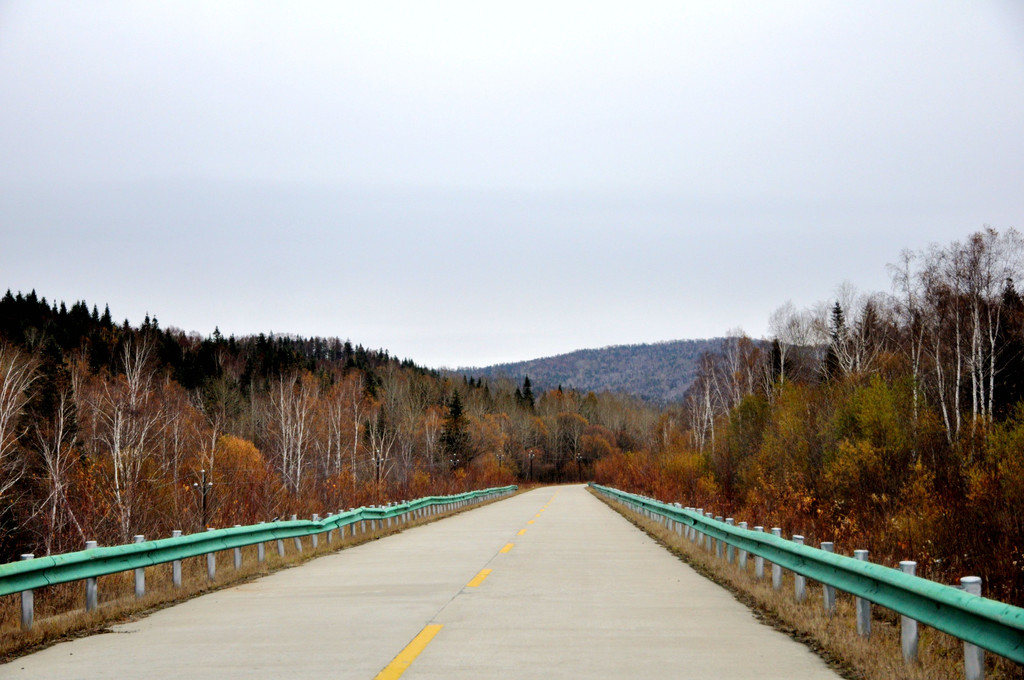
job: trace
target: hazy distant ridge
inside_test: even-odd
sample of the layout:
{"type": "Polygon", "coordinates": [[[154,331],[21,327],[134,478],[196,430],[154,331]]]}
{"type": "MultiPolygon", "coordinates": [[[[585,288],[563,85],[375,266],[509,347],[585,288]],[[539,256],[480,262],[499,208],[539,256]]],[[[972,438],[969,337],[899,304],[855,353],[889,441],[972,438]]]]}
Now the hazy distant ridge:
{"type": "Polygon", "coordinates": [[[586,391],[626,392],[656,403],[679,402],[694,379],[700,355],[706,351],[717,351],[722,346],[723,338],[708,339],[680,340],[651,344],[623,345],[594,349],[586,349],[555,356],[519,362],[499,364],[481,368],[461,368],[458,372],[464,375],[487,378],[508,377],[521,382],[524,376],[529,375],[535,392],[559,386],[586,391]]]}

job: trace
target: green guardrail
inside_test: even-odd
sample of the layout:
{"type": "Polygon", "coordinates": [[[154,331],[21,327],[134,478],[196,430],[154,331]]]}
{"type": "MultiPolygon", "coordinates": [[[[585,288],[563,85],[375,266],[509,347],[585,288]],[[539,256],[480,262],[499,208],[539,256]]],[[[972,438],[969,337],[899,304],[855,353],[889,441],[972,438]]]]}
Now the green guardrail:
{"type": "Polygon", "coordinates": [[[905,573],[895,569],[803,545],[769,534],[741,528],[703,516],[696,511],[592,483],[591,487],[606,496],[680,524],[801,575],[879,605],[1018,663],[1024,663],[1024,609],[1008,604],[967,593],[959,589],[905,573]]]}
{"type": "Polygon", "coordinates": [[[318,521],[308,520],[278,521],[238,527],[219,529],[187,535],[116,546],[100,547],[69,553],[42,557],[0,565],[0,597],[52,585],[87,579],[271,541],[317,535],[368,520],[382,521],[428,509],[451,505],[453,510],[466,504],[488,500],[512,493],[519,487],[510,485],[446,496],[432,496],[383,507],[363,507],[332,515],[318,521]]]}

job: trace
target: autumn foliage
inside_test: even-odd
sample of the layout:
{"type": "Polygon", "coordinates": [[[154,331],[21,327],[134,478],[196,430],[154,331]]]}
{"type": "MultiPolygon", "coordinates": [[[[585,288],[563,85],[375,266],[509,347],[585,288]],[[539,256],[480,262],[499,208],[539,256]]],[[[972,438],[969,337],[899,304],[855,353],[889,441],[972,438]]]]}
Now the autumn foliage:
{"type": "Polygon", "coordinates": [[[773,318],[774,340],[757,344],[740,335],[730,340],[722,353],[706,356],[684,406],[663,414],[656,445],[648,450],[605,457],[595,467],[595,477],[602,482],[761,525],[782,527],[786,535],[803,534],[811,541],[834,541],[840,550],[870,549],[873,560],[893,565],[903,558],[918,561],[918,574],[949,583],[966,574],[982,575],[987,595],[1024,605],[1024,413],[1021,386],[1024,379],[1024,305],[1012,285],[1020,266],[1020,235],[986,230],[949,246],[906,257],[895,271],[896,296],[854,296],[842,288],[843,300],[800,312],[787,305],[773,318]]]}
{"type": "Polygon", "coordinates": [[[876,561],[918,560],[920,575],[947,582],[969,573],[984,576],[988,595],[1024,605],[1024,369],[1024,305],[1013,284],[1021,269],[1021,237],[985,229],[963,241],[906,255],[892,269],[895,293],[860,295],[844,285],[828,303],[800,311],[788,303],[772,314],[769,340],[753,340],[736,331],[716,352],[705,354],[684,402],[662,409],[624,395],[558,389],[534,392],[529,380],[479,379],[439,373],[336,339],[271,336],[205,338],[160,326],[153,318],[134,328],[82,303],[51,305],[33,293],[0,299],[0,560],[79,549],[86,539],[122,544],[138,533],[151,537],[313,513],[517,482],[596,481],[806,536],[809,542],[831,539],[844,552],[867,547],[876,561]]]}

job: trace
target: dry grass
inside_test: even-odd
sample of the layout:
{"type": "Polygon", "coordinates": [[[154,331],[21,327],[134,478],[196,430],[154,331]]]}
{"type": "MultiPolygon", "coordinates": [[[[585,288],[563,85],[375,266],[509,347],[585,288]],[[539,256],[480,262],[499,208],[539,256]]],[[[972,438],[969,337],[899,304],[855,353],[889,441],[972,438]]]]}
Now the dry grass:
{"type": "MultiPolygon", "coordinates": [[[[899,615],[877,606],[873,607],[871,637],[866,639],[857,635],[853,598],[837,591],[837,610],[832,616],[824,611],[820,584],[807,580],[807,598],[803,604],[795,601],[792,573],[785,572],[782,590],[776,591],[772,588],[769,567],[765,566],[766,578],[759,581],[755,576],[753,556],[748,559],[746,571],[717,557],[712,550],[706,550],[662,525],[592,491],[600,499],[616,510],[704,576],[728,589],[760,619],[807,645],[844,677],[859,680],[934,680],[964,677],[962,642],[948,635],[920,625],[919,660],[913,664],[904,663],[901,652],[899,615]]],[[[991,680],[1024,680],[1024,668],[1004,658],[988,653],[986,657],[986,679],[991,680]]]]}
{"type": "Polygon", "coordinates": [[[109,631],[109,626],[138,619],[158,610],[209,592],[255,579],[273,572],[302,564],[312,559],[466,511],[479,508],[502,499],[496,499],[462,509],[411,521],[405,525],[371,531],[368,520],[366,532],[352,536],[350,528],[346,528],[345,539],[339,542],[335,531],[333,542],[328,543],[325,533],[318,536],[318,546],[314,551],[310,537],[303,537],[301,553],[296,548],[294,539],[284,539],[285,555],[279,556],[275,541],[266,543],[265,562],[258,562],[256,545],[242,547],[242,567],[234,570],[233,550],[217,552],[216,580],[209,581],[205,555],[182,560],[182,588],[174,589],[172,581],[172,565],[168,563],[146,569],[146,596],[137,599],[134,595],[134,576],[132,572],[123,572],[98,578],[99,607],[90,613],[84,610],[85,586],[83,581],[61,584],[34,591],[35,619],[31,631],[22,631],[20,625],[20,595],[11,595],[0,598],[0,664],[62,641],[109,631]]]}

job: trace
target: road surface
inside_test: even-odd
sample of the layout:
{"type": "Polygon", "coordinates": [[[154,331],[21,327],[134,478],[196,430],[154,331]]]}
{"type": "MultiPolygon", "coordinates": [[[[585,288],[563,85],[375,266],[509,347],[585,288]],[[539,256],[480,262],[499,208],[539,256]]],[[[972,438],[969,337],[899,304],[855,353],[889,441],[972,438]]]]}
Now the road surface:
{"type": "Polygon", "coordinates": [[[839,677],[805,647],[760,622],[725,590],[704,579],[580,486],[542,488],[346,550],[157,612],[136,622],[111,627],[111,633],[66,642],[0,666],[0,678],[134,678],[287,678],[421,679],[496,678],[742,678],[798,680],[839,677]]]}

